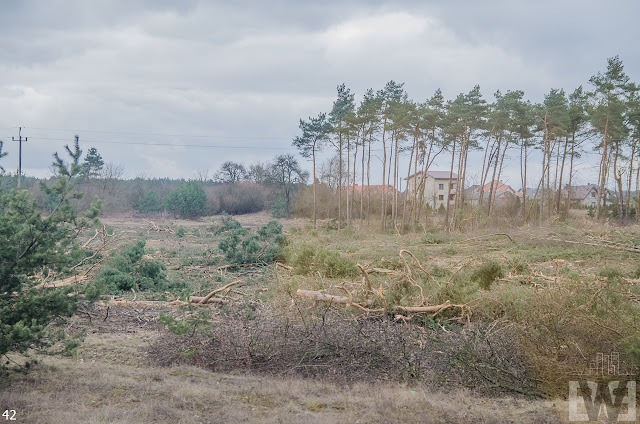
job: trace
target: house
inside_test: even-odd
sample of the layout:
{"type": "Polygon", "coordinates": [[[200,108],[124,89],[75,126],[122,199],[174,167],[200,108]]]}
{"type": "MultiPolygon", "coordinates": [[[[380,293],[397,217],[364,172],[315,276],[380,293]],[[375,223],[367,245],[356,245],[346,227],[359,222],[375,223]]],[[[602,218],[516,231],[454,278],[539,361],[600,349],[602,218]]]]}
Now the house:
{"type": "MultiPolygon", "coordinates": [[[[427,171],[425,175],[422,170],[406,178],[406,192],[409,198],[413,198],[414,194],[424,182],[423,201],[435,210],[439,209],[442,206],[446,207],[446,199],[448,198],[450,203],[454,200],[456,187],[457,174],[446,171],[427,171]]],[[[420,196],[419,191],[416,195],[420,196]]]]}
{"type": "Polygon", "coordinates": [[[540,197],[540,193],[538,193],[538,189],[536,188],[527,188],[525,189],[520,189],[518,192],[518,196],[522,199],[525,195],[527,200],[529,200],[540,197]]]}
{"type": "Polygon", "coordinates": [[[521,197],[522,193],[516,190],[510,186],[500,181],[492,181],[482,186],[476,185],[471,187],[467,190],[465,190],[465,200],[469,202],[474,206],[478,205],[480,201],[480,195],[482,192],[482,199],[483,203],[487,203],[489,198],[489,193],[493,194],[495,191],[495,204],[506,203],[513,200],[517,197],[521,197]],[[493,187],[493,193],[492,190],[492,185],[493,187]]]}
{"type": "MultiPolygon", "coordinates": [[[[588,185],[570,186],[566,185],[562,192],[563,197],[565,200],[570,192],[571,208],[595,207],[598,199],[598,186],[595,184],[586,184],[588,185]]],[[[604,193],[604,205],[612,205],[616,200],[616,195],[609,190],[605,188],[604,193]]]]}

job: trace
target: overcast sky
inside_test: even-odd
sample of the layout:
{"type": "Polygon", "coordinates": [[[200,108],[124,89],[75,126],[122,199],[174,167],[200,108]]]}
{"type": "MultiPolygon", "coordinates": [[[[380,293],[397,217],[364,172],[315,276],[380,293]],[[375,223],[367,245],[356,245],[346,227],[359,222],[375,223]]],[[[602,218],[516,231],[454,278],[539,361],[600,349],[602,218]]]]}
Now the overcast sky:
{"type": "MultiPolygon", "coordinates": [[[[198,170],[215,171],[226,159],[246,163],[267,160],[280,153],[296,153],[290,142],[298,133],[298,120],[331,109],[337,85],[344,82],[359,98],[367,88],[381,89],[389,79],[404,83],[410,98],[422,102],[440,87],[448,100],[478,84],[489,102],[496,90],[523,89],[527,98],[539,102],[551,87],[572,91],[596,73],[606,69],[606,58],[619,55],[633,81],[640,82],[639,2],[635,0],[437,1],[237,1],[55,1],[0,1],[0,136],[9,155],[1,163],[10,172],[17,170],[17,126],[30,140],[23,145],[23,171],[28,175],[49,177],[53,151],[61,152],[77,133],[84,151],[95,146],[106,161],[122,165],[126,176],[193,178],[198,170]]],[[[586,155],[577,179],[585,183],[594,175],[586,155]]],[[[504,177],[519,188],[515,166],[504,177]]],[[[448,168],[445,160],[437,166],[448,168]]]]}

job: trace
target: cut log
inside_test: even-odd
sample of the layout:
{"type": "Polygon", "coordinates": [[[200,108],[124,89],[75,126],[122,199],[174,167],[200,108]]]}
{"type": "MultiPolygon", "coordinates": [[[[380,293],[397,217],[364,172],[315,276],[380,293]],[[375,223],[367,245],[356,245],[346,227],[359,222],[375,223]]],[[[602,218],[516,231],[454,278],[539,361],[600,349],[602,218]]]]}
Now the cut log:
{"type": "Polygon", "coordinates": [[[453,307],[459,307],[461,308],[465,305],[460,305],[452,304],[448,301],[443,304],[426,306],[399,306],[395,307],[396,310],[408,313],[434,313],[439,312],[445,309],[453,307]]]}
{"type": "Polygon", "coordinates": [[[320,301],[332,303],[343,304],[349,304],[349,297],[332,295],[327,294],[316,291],[312,291],[308,290],[298,289],[296,293],[298,297],[299,297],[316,301],[320,301]]]}
{"type": "MultiPolygon", "coordinates": [[[[220,288],[216,289],[211,292],[206,296],[204,298],[200,298],[200,301],[196,303],[200,303],[204,304],[216,294],[220,292],[224,291],[235,285],[239,284],[243,281],[241,280],[236,280],[220,288]]],[[[196,298],[192,296],[192,299],[196,298]]],[[[193,299],[192,302],[196,302],[193,299]]]]}
{"type": "Polygon", "coordinates": [[[212,303],[222,304],[226,304],[230,303],[230,301],[226,299],[216,298],[217,297],[212,297],[206,298],[208,297],[191,296],[189,301],[193,304],[202,305],[212,303]]]}
{"type": "Polygon", "coordinates": [[[73,276],[65,279],[48,282],[44,282],[39,284],[35,286],[36,289],[49,288],[54,288],[68,286],[76,283],[81,282],[87,279],[87,275],[80,275],[78,276],[73,276]]]}

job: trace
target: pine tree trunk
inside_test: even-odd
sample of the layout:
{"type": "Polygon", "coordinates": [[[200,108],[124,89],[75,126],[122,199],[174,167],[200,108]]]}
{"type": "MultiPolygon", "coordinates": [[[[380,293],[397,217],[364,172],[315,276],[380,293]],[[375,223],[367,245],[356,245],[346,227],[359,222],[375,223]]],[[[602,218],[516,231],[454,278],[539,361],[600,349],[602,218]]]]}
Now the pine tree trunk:
{"type": "Polygon", "coordinates": [[[382,174],[381,197],[381,229],[383,232],[386,228],[386,217],[385,208],[386,204],[385,200],[386,194],[385,186],[386,174],[387,156],[385,134],[386,136],[386,118],[383,125],[382,143],[383,145],[383,163],[382,174]]]}
{"type": "Polygon", "coordinates": [[[614,174],[614,179],[616,183],[616,189],[618,192],[618,211],[619,219],[621,223],[624,221],[623,210],[623,201],[624,203],[622,188],[622,178],[621,171],[618,170],[619,149],[620,144],[619,140],[616,144],[616,148],[614,158],[613,170],[614,174]]]}
{"type": "Polygon", "coordinates": [[[359,144],[358,141],[360,137],[359,134],[356,138],[355,147],[354,145],[353,166],[352,180],[351,189],[351,195],[350,214],[352,219],[354,219],[353,217],[354,211],[353,213],[353,208],[355,199],[356,173],[357,160],[358,148],[359,144]]]}
{"type": "Polygon", "coordinates": [[[574,130],[572,137],[571,156],[570,160],[569,173],[569,177],[567,193],[566,213],[567,217],[569,217],[571,205],[572,193],[572,182],[574,162],[575,150],[575,132],[574,130]]]}
{"type": "Polygon", "coordinates": [[[367,164],[367,226],[370,227],[371,211],[371,203],[370,180],[370,174],[371,152],[372,136],[370,133],[368,145],[367,164]]]}
{"type": "Polygon", "coordinates": [[[450,231],[449,224],[450,206],[449,197],[451,191],[452,177],[454,167],[454,163],[456,147],[456,138],[453,139],[450,174],[448,185],[446,192],[445,199],[446,204],[445,223],[445,230],[450,231]]]}
{"type": "MultiPolygon", "coordinates": [[[[405,212],[406,214],[408,195],[409,197],[408,188],[409,178],[411,174],[411,171],[414,160],[414,155],[416,148],[417,141],[417,137],[414,137],[414,143],[413,143],[410,157],[405,188],[405,194],[403,199],[402,222],[402,229],[404,230],[406,224],[405,221],[405,212]]],[[[412,206],[411,211],[411,218],[413,218],[414,209],[412,206]]],[[[413,191],[415,192],[415,183],[417,176],[417,174],[414,179],[414,187],[413,191]]],[[[417,153],[416,156],[417,159],[417,153]]]]}
{"type": "Polygon", "coordinates": [[[350,174],[351,169],[350,168],[350,146],[351,148],[350,136],[348,133],[347,135],[346,141],[347,145],[347,175],[346,179],[347,185],[346,190],[346,226],[350,226],[350,222],[351,218],[350,213],[350,200],[349,185],[351,181],[350,174]]]}
{"type": "Polygon", "coordinates": [[[607,115],[605,122],[605,128],[603,138],[603,152],[600,165],[598,181],[598,186],[597,201],[595,215],[595,219],[599,221],[600,215],[602,197],[605,185],[606,175],[606,169],[608,145],[608,130],[609,118],[607,115]]]}
{"type": "Polygon", "coordinates": [[[488,167],[487,161],[487,157],[492,158],[489,156],[491,139],[492,137],[489,135],[487,138],[487,142],[486,146],[484,150],[484,155],[482,164],[482,168],[480,176],[480,183],[478,203],[479,208],[482,204],[483,196],[483,189],[484,181],[483,177],[485,173],[485,169],[488,167]]]}
{"type": "Polygon", "coordinates": [[[565,166],[566,158],[568,151],[569,138],[567,134],[565,137],[565,143],[562,158],[560,170],[557,198],[557,202],[556,209],[559,214],[561,210],[562,190],[562,186],[564,170],[565,166]]]}
{"type": "Polygon", "coordinates": [[[316,185],[316,144],[315,139],[312,148],[313,173],[313,225],[315,230],[317,227],[317,208],[316,185]]]}
{"type": "MultiPolygon", "coordinates": [[[[389,158],[389,165],[387,171],[386,182],[386,186],[384,187],[385,195],[384,194],[385,202],[385,208],[384,212],[385,216],[384,218],[385,222],[385,230],[386,228],[386,223],[387,217],[386,210],[388,206],[389,198],[389,194],[393,193],[387,193],[387,188],[391,187],[391,176],[392,164],[395,159],[393,154],[394,150],[394,138],[395,134],[392,132],[390,145],[389,158]]],[[[393,210],[392,213],[393,215],[393,210]]]]}
{"type": "Polygon", "coordinates": [[[339,230],[341,229],[342,217],[342,163],[343,159],[342,158],[343,142],[342,138],[342,134],[340,131],[339,138],[339,160],[338,167],[339,165],[338,174],[338,218],[337,225],[339,230]]]}
{"type": "Polygon", "coordinates": [[[637,146],[637,140],[634,140],[632,144],[632,149],[630,158],[629,163],[629,174],[627,191],[625,216],[628,217],[630,216],[631,206],[631,194],[633,175],[633,170],[635,157],[637,146]]]}
{"type": "Polygon", "coordinates": [[[490,182],[490,186],[488,208],[488,215],[491,216],[494,207],[493,200],[495,197],[494,193],[497,189],[496,174],[497,174],[498,162],[500,157],[500,153],[502,141],[502,136],[499,136],[497,140],[496,155],[495,164],[493,168],[492,180],[490,182]]]}
{"type": "Polygon", "coordinates": [[[524,217],[526,209],[527,193],[527,147],[525,139],[521,139],[521,155],[520,162],[521,172],[522,190],[523,194],[522,205],[522,213],[524,217]]]}
{"type": "MultiPolygon", "coordinates": [[[[507,140],[504,146],[503,152],[501,156],[499,169],[498,172],[497,180],[500,181],[501,175],[501,173],[503,169],[504,157],[505,159],[507,149],[509,144],[507,140]]],[[[493,199],[491,203],[495,207],[496,198],[497,194],[497,190],[494,190],[493,199]]]]}

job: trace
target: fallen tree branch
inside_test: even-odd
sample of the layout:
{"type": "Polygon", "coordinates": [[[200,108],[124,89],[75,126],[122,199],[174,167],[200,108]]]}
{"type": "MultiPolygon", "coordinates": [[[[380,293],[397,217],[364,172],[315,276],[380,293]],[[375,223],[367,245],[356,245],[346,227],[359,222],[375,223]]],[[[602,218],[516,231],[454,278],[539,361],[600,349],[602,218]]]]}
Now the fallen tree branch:
{"type": "Polygon", "coordinates": [[[402,271],[397,271],[381,268],[373,268],[368,270],[367,271],[368,274],[375,273],[391,275],[400,275],[402,271]]]}
{"type": "Polygon", "coordinates": [[[235,285],[242,283],[242,280],[236,280],[220,288],[214,290],[204,297],[199,299],[197,302],[193,299],[197,298],[193,296],[191,298],[193,303],[199,303],[204,304],[208,302],[213,296],[220,292],[222,292],[226,290],[235,285]]]}
{"type": "Polygon", "coordinates": [[[610,248],[616,250],[626,251],[636,253],[640,253],[640,246],[628,246],[617,244],[613,244],[610,242],[597,242],[599,243],[591,242],[584,242],[578,241],[564,240],[553,238],[546,238],[546,240],[563,243],[584,245],[610,248]]]}
{"type": "MultiPolygon", "coordinates": [[[[352,297],[332,295],[317,291],[298,289],[296,293],[298,297],[315,301],[326,302],[333,304],[341,304],[354,307],[366,312],[374,312],[381,313],[386,311],[386,308],[370,309],[371,302],[367,301],[365,305],[353,301],[352,297]]],[[[410,314],[431,314],[434,316],[447,309],[454,308],[459,308],[462,314],[457,319],[461,320],[466,319],[469,323],[471,311],[467,304],[452,304],[448,301],[442,304],[426,306],[396,306],[392,308],[393,311],[402,312],[410,314]]],[[[349,293],[344,287],[336,286],[348,293],[349,293]]]]}
{"type": "Polygon", "coordinates": [[[368,289],[370,292],[374,290],[372,290],[372,285],[370,279],[369,279],[367,270],[360,264],[359,263],[355,265],[360,269],[360,270],[363,276],[363,283],[365,283],[366,284],[368,289]]]}
{"type": "Polygon", "coordinates": [[[286,265],[279,262],[275,262],[276,267],[279,267],[284,269],[288,271],[294,270],[293,269],[293,267],[289,266],[286,265]]]}
{"type": "Polygon", "coordinates": [[[303,298],[312,300],[332,303],[349,305],[350,303],[349,297],[331,295],[317,291],[312,291],[308,290],[298,289],[296,293],[297,296],[303,298]]]}
{"type": "Polygon", "coordinates": [[[79,275],[75,276],[69,277],[65,279],[48,282],[41,283],[33,287],[37,289],[48,288],[53,288],[62,287],[74,284],[83,281],[87,279],[87,275],[79,275]]]}
{"type": "Polygon", "coordinates": [[[495,233],[493,234],[488,234],[475,237],[469,238],[465,240],[457,242],[458,243],[466,243],[466,242],[484,238],[488,238],[496,236],[502,236],[507,237],[512,243],[516,243],[515,242],[511,236],[505,233],[495,233]]]}
{"type": "Polygon", "coordinates": [[[222,299],[217,297],[212,297],[206,298],[208,297],[191,296],[190,299],[191,304],[199,305],[203,305],[211,303],[223,304],[227,304],[231,303],[231,301],[226,299],[222,299]]]}

